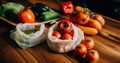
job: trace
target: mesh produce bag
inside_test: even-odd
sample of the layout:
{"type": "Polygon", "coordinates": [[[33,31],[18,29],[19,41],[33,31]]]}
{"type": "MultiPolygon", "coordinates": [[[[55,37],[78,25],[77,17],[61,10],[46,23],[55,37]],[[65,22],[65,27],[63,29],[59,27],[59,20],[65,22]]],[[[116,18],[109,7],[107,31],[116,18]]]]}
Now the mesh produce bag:
{"type": "Polygon", "coordinates": [[[81,43],[81,42],[84,38],[84,33],[82,31],[72,24],[72,28],[74,32],[73,39],[71,40],[65,40],[59,39],[53,36],[52,35],[53,31],[57,28],[58,23],[56,23],[50,27],[48,31],[48,34],[47,43],[51,50],[56,51],[54,52],[64,53],[72,50],[75,49],[76,46],[81,43]]]}
{"type": "Polygon", "coordinates": [[[46,29],[44,24],[40,23],[27,23],[23,24],[21,23],[16,26],[16,31],[12,32],[10,36],[14,41],[15,39],[15,41],[20,47],[24,49],[30,47],[34,46],[45,41],[47,37],[47,29],[46,29]]]}

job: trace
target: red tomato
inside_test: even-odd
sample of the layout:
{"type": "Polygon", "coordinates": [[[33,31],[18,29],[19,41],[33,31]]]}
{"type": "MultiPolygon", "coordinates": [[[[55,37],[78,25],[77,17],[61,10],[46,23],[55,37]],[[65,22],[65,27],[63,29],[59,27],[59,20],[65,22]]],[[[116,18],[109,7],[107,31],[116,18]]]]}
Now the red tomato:
{"type": "Polygon", "coordinates": [[[69,33],[73,38],[74,32],[72,29],[71,32],[69,33]]]}
{"type": "Polygon", "coordinates": [[[72,36],[70,34],[66,33],[61,37],[61,39],[66,40],[72,40],[72,36]]]}
{"type": "Polygon", "coordinates": [[[17,16],[20,22],[27,23],[34,23],[35,22],[35,18],[34,14],[31,10],[27,8],[28,9],[22,10],[24,11],[19,12],[17,16]]]}
{"type": "Polygon", "coordinates": [[[93,39],[89,37],[85,37],[85,39],[83,39],[81,43],[85,45],[87,49],[88,50],[92,49],[94,47],[94,43],[93,39]]]}
{"type": "Polygon", "coordinates": [[[88,23],[90,19],[89,15],[87,14],[82,13],[78,13],[77,17],[76,20],[77,18],[77,23],[80,24],[84,25],[88,23]]]}
{"type": "Polygon", "coordinates": [[[75,48],[74,52],[76,55],[83,56],[86,54],[87,50],[85,45],[84,44],[80,44],[75,48]]]}
{"type": "Polygon", "coordinates": [[[99,59],[99,53],[95,50],[90,50],[86,53],[86,57],[85,58],[88,62],[93,63],[97,62],[99,59]]]}
{"type": "Polygon", "coordinates": [[[61,34],[57,31],[53,31],[52,36],[54,36],[58,38],[62,37],[61,36],[61,34]]]}

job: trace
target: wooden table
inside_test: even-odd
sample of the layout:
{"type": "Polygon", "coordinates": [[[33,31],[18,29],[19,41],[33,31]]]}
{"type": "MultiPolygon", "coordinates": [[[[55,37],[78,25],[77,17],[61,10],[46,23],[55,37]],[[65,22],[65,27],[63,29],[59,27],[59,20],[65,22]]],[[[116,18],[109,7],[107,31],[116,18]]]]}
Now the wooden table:
{"type": "MultiPolygon", "coordinates": [[[[46,42],[30,48],[24,49],[19,48],[15,42],[11,38],[10,40],[9,34],[10,36],[10,31],[14,29],[15,27],[12,26],[1,20],[0,21],[0,63],[85,63],[84,59],[81,59],[77,57],[73,54],[73,51],[67,53],[59,54],[61,53],[56,53],[50,50],[46,42]]],[[[98,62],[95,63],[120,63],[120,28],[119,24],[120,26],[120,21],[115,20],[107,17],[105,15],[104,17],[106,21],[106,23],[97,35],[91,36],[94,40],[95,41],[95,45],[94,49],[95,49],[99,52],[100,56],[100,58],[98,62]]],[[[46,4],[51,7],[57,10],[61,9],[59,8],[59,4],[57,4],[57,1],[49,0],[44,0],[46,1],[41,1],[42,3],[46,4]]],[[[13,1],[26,5],[24,6],[28,6],[31,5],[31,4],[25,1],[21,0],[17,1],[19,0],[15,0],[13,1]]],[[[30,2],[33,4],[37,1],[35,0],[34,2],[30,2]]],[[[40,2],[40,0],[38,1],[40,2]]]]}

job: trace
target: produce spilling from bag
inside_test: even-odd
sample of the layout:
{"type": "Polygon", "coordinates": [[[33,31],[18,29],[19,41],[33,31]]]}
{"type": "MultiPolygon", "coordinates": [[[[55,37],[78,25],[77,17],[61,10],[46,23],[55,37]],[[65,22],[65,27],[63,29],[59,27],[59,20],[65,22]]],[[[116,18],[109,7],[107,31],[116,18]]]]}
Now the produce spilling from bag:
{"type": "Polygon", "coordinates": [[[99,53],[95,50],[93,48],[95,44],[93,39],[89,37],[85,37],[88,35],[95,35],[97,34],[99,30],[101,30],[105,22],[104,18],[100,15],[96,13],[93,12],[87,8],[86,8],[79,6],[74,6],[71,1],[67,1],[62,3],[61,4],[61,10],[59,10],[63,13],[61,14],[55,11],[51,8],[46,5],[38,3],[35,4],[30,7],[26,7],[26,8],[22,5],[17,3],[11,2],[9,2],[0,6],[0,16],[4,17],[5,18],[14,22],[17,22],[16,29],[16,31],[12,32],[10,36],[20,47],[24,49],[35,46],[43,42],[46,42],[51,50],[60,53],[65,53],[70,51],[74,51],[74,54],[80,57],[86,58],[85,59],[89,62],[96,62],[99,58],[99,53]],[[44,24],[41,22],[48,21],[51,20],[55,21],[52,25],[48,27],[44,24]],[[66,16],[64,18],[60,18],[61,15],[65,15],[66,16]],[[55,19],[59,17],[60,19],[59,21],[53,20],[55,19]],[[69,18],[70,19],[66,19],[67,15],[71,16],[67,18],[69,18]]]}
{"type": "Polygon", "coordinates": [[[74,50],[75,47],[79,44],[80,44],[80,43],[84,38],[84,33],[69,21],[67,20],[61,20],[61,21],[56,23],[49,28],[48,32],[48,36],[47,41],[48,45],[53,51],[61,53],[67,52],[73,50],[74,50]]]}

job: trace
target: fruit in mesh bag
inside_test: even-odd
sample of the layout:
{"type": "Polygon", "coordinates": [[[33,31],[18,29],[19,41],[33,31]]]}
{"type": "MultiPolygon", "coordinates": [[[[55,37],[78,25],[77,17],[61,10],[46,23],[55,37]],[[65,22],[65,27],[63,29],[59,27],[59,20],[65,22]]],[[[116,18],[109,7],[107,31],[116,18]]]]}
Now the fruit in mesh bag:
{"type": "Polygon", "coordinates": [[[61,33],[67,33],[71,32],[72,28],[72,23],[68,20],[61,20],[58,24],[58,28],[61,33]]]}

